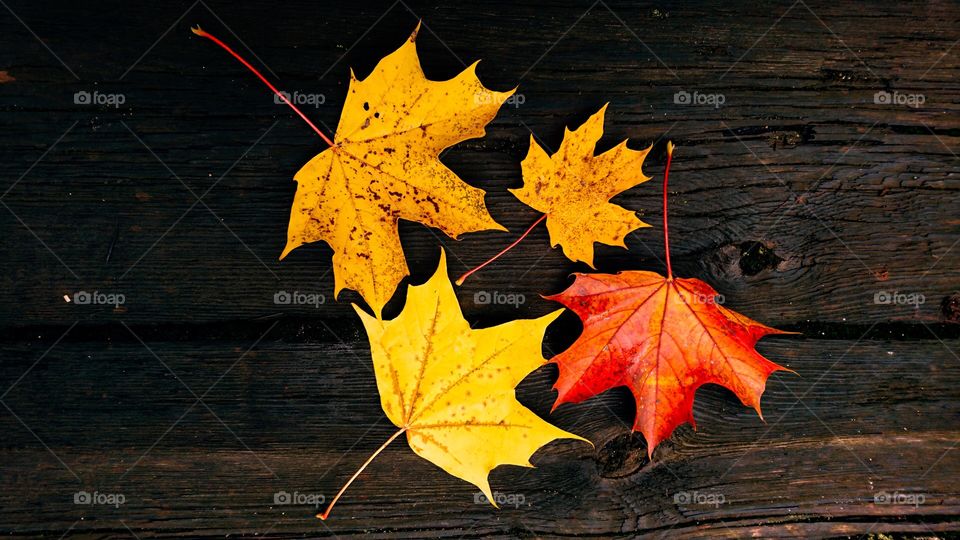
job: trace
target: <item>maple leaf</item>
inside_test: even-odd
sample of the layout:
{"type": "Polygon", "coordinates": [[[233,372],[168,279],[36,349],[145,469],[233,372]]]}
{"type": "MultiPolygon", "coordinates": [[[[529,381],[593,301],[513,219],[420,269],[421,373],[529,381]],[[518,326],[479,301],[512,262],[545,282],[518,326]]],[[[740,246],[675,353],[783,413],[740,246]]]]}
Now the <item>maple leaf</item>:
{"type": "Polygon", "coordinates": [[[641,432],[647,442],[648,454],[651,458],[654,448],[685,421],[695,425],[692,409],[695,392],[705,383],[719,384],[733,391],[745,405],[753,408],[761,415],[760,401],[769,373],[780,370],[790,371],[763,357],[754,348],[759,339],[769,334],[791,334],[754,321],[718,304],[716,291],[702,280],[674,278],[670,264],[666,209],[667,180],[673,147],[670,143],[664,179],[664,228],[668,276],[646,271],[627,271],[616,274],[575,274],[574,283],[565,291],[547,298],[561,303],[576,313],[583,322],[583,332],[570,348],[550,359],[559,366],[557,406],[563,403],[580,402],[612,387],[627,386],[635,398],[637,409],[633,430],[641,432]]]}
{"type": "Polygon", "coordinates": [[[561,245],[565,256],[574,261],[582,261],[593,267],[594,242],[623,247],[625,236],[632,231],[649,225],[637,218],[636,213],[609,202],[613,196],[650,179],[642,173],[641,166],[651,148],[640,151],[628,149],[626,140],[600,155],[594,155],[596,145],[603,133],[604,117],[607,105],[605,105],[574,132],[566,128],[559,151],[550,156],[539,146],[531,135],[528,154],[521,164],[524,184],[521,188],[510,190],[519,200],[545,214],[552,247],[561,245]]]}
{"type": "Polygon", "coordinates": [[[438,160],[441,151],[462,141],[485,135],[485,125],[493,119],[503,102],[516,91],[496,92],[485,88],[476,76],[476,62],[448,81],[427,80],[421,68],[415,43],[420,24],[399,49],[380,60],[370,75],[359,81],[351,70],[350,84],[337,131],[332,141],[253,66],[216,37],[196,27],[192,32],[212,40],[246,66],[331,146],[313,158],[294,177],[299,185],[291,208],[287,243],[280,260],[302,244],[323,240],[334,250],[335,297],[346,287],[358,291],[379,318],[383,308],[408,270],[398,234],[398,219],[412,220],[439,229],[456,240],[462,233],[486,230],[507,230],[491,218],[484,203],[484,191],[467,184],[438,160]]]}
{"type": "MultiPolygon", "coordinates": [[[[561,314],[562,309],[536,319],[522,319],[483,329],[472,329],[464,318],[448,276],[445,255],[442,251],[437,272],[423,285],[409,286],[405,306],[396,318],[386,321],[372,317],[354,304],[368,334],[382,407],[390,421],[401,429],[377,451],[403,433],[414,452],[451,474],[477,486],[496,507],[487,476],[495,467],[506,464],[533,467],[528,460],[536,450],[555,439],[568,438],[589,441],[550,425],[516,400],[515,388],[528,374],[546,363],[540,350],[545,328],[561,314]]],[[[354,478],[355,474],[320,517],[325,519],[333,505],[354,478]]]]}

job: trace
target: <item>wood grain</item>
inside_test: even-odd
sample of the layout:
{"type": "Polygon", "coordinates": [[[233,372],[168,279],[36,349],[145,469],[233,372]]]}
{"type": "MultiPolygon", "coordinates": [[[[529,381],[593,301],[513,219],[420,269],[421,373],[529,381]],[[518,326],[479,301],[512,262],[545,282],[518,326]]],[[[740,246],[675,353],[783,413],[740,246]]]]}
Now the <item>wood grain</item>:
{"type": "MultiPolygon", "coordinates": [[[[202,2],[156,3],[9,2],[0,19],[0,203],[0,392],[0,479],[0,532],[9,537],[352,537],[707,537],[822,538],[891,533],[913,538],[960,534],[960,430],[960,247],[958,5],[950,2],[791,3],[489,2],[479,5],[415,2],[202,2]],[[804,332],[804,337],[763,340],[760,352],[801,374],[773,376],[763,399],[765,424],[722,388],[703,388],[696,403],[699,432],[683,427],[647,461],[642,441],[627,433],[634,407],[627,392],[613,391],[580,406],[562,407],[549,419],[594,441],[596,448],[570,442],[554,444],[535,455],[536,469],[500,468],[491,479],[499,491],[525,497],[520,508],[474,505],[473,490],[396,444],[352,487],[331,521],[321,525],[307,506],[273,505],[277,490],[330,495],[393,430],[379,408],[364,335],[351,310],[352,291],[334,301],[329,247],[304,246],[279,263],[297,169],[323,148],[322,142],[226,55],[188,32],[194,23],[255,54],[282,88],[326,97],[309,116],[335,127],[351,67],[362,77],[409,33],[419,18],[426,25],[418,44],[427,76],[446,79],[480,57],[479,77],[491,89],[519,88],[524,103],[504,109],[483,137],[446,151],[442,160],[471,184],[484,188],[492,215],[513,232],[471,234],[456,242],[413,222],[400,227],[414,283],[429,277],[444,246],[454,275],[487,259],[538,217],[505,190],[517,186],[531,131],[546,148],[556,148],[564,132],[610,101],[602,150],[628,137],[635,149],[656,143],[644,172],[660,175],[665,137],[679,144],[671,176],[671,247],[676,274],[711,282],[733,309],[771,325],[804,332]],[[80,291],[124,294],[122,307],[78,305],[63,298],[80,291]],[[72,504],[77,490],[126,494],[120,508],[72,504]],[[318,307],[276,305],[278,291],[325,294],[318,307]],[[120,107],[75,104],[77,91],[123,94],[120,107]],[[721,107],[678,104],[675,92],[723,95],[721,107]],[[874,102],[879,91],[924,97],[921,107],[874,102]],[[877,293],[923,294],[919,305],[877,303],[877,293]],[[923,504],[878,504],[881,493],[924,496],[923,504]]],[[[544,314],[557,307],[539,297],[565,288],[571,272],[588,270],[551,249],[543,229],[457,290],[467,318],[478,326],[544,314]],[[478,305],[474,296],[483,290],[523,294],[523,305],[478,305]]],[[[663,269],[658,177],[616,198],[654,226],[630,236],[628,249],[598,248],[598,270],[663,269]]],[[[556,373],[545,367],[520,385],[520,399],[547,417],[556,373]]],[[[574,339],[579,324],[566,314],[549,333],[547,352],[560,351],[574,339]]],[[[389,318],[403,305],[403,287],[384,313],[389,318]]]]}
{"type": "MultiPolygon", "coordinates": [[[[699,432],[684,426],[648,460],[642,438],[626,434],[634,409],[629,393],[614,391],[581,405],[563,407],[549,417],[563,428],[586,434],[596,446],[558,441],[535,455],[536,469],[500,468],[491,476],[494,489],[524,504],[499,511],[474,501],[475,490],[417,457],[401,441],[390,448],[349,492],[327,526],[340,537],[365,534],[458,537],[465,535],[571,536],[661,534],[672,537],[725,536],[819,536],[889,531],[956,530],[960,498],[954,481],[958,462],[956,420],[960,412],[960,374],[952,351],[959,342],[931,343],[780,338],[764,340],[761,352],[801,373],[774,375],[763,401],[766,424],[719,386],[701,389],[695,407],[699,432]],[[918,506],[878,504],[884,493],[924,496],[918,506]]],[[[107,535],[121,533],[125,524],[141,536],[215,536],[225,531],[281,537],[327,532],[308,505],[272,505],[275,492],[333,494],[361,461],[394,431],[379,410],[375,384],[365,362],[367,348],[314,343],[290,345],[267,340],[237,361],[250,344],[227,342],[196,344],[118,342],[110,346],[81,340],[61,342],[3,400],[34,433],[27,431],[12,414],[1,416],[4,492],[0,498],[6,534],[25,537],[62,531],[81,518],[74,530],[107,535]],[[123,493],[127,500],[120,508],[73,505],[74,492],[123,493]]],[[[543,416],[549,414],[555,371],[546,367],[532,374],[519,388],[520,400],[543,416]]],[[[27,347],[4,347],[3,378],[11,380],[36,360],[27,347]]]]}

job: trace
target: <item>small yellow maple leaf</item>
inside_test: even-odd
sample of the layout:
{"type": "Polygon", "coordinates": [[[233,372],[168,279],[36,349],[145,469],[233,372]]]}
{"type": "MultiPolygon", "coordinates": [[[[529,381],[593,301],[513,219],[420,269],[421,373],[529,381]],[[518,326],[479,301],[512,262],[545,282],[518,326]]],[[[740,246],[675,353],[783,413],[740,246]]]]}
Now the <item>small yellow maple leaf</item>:
{"type": "Polygon", "coordinates": [[[463,317],[447,272],[445,255],[441,254],[439,266],[433,277],[423,285],[409,286],[405,308],[395,319],[385,321],[372,317],[354,304],[369,337],[381,404],[388,418],[406,434],[409,445],[419,455],[453,475],[477,486],[494,503],[487,476],[497,466],[507,464],[532,467],[528,459],[540,447],[558,438],[584,439],[547,423],[516,400],[515,388],[529,373],[546,364],[540,349],[546,327],[561,314],[562,309],[536,319],[521,319],[485,329],[472,329],[463,317]]]}
{"type": "Polygon", "coordinates": [[[485,88],[475,74],[476,62],[449,81],[428,81],[421,68],[414,43],[420,25],[400,48],[382,59],[367,78],[359,81],[353,73],[333,146],[313,158],[294,176],[299,186],[291,209],[287,243],[280,259],[302,244],[322,240],[334,250],[335,297],[344,287],[358,291],[378,316],[408,271],[398,233],[398,219],[416,221],[439,229],[455,239],[463,233],[484,230],[507,230],[491,218],[484,203],[484,191],[470,186],[439,161],[439,153],[450,146],[485,134],[485,125],[493,119],[502,103],[515,91],[497,92],[485,88]]]}
{"type": "Polygon", "coordinates": [[[561,245],[565,256],[574,261],[582,261],[593,267],[594,242],[623,247],[625,236],[635,229],[650,226],[639,219],[634,212],[609,202],[613,196],[650,179],[642,173],[641,166],[651,148],[639,151],[626,148],[627,140],[600,155],[594,156],[596,145],[603,133],[604,114],[607,104],[573,132],[566,128],[560,149],[550,157],[531,136],[528,154],[521,164],[524,183],[523,187],[509,190],[524,203],[545,214],[552,247],[561,245]]]}

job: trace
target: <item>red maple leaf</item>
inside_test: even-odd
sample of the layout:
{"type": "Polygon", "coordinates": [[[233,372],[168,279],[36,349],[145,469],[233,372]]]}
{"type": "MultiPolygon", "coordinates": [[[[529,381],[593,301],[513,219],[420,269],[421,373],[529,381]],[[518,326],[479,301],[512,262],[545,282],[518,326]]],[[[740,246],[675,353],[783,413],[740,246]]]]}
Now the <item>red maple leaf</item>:
{"type": "Polygon", "coordinates": [[[756,342],[768,334],[792,334],[766,326],[719,305],[716,291],[702,280],[674,278],[670,262],[667,222],[667,183],[673,145],[668,143],[668,159],[664,175],[663,198],[667,277],[649,271],[627,271],[616,274],[575,274],[575,281],[566,291],[546,298],[562,303],[576,313],[583,322],[583,332],[571,347],[550,360],[559,366],[559,378],[555,386],[559,393],[555,406],[582,401],[616,386],[628,386],[636,401],[637,412],[633,430],[641,432],[647,441],[648,455],[684,421],[695,425],[692,409],[695,392],[705,383],[719,384],[733,391],[745,405],[754,408],[761,417],[760,401],[769,373],[780,370],[791,371],[768,360],[754,349],[756,342]]]}

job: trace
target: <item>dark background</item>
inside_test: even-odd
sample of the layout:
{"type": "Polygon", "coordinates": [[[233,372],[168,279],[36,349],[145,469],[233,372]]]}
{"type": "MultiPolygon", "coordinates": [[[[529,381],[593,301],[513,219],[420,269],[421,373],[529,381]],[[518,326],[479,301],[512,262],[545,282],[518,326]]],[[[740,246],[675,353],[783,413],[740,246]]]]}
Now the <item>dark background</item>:
{"type": "MultiPolygon", "coordinates": [[[[0,533],[9,537],[299,537],[303,536],[586,537],[600,536],[743,537],[949,536],[960,529],[960,305],[959,48],[960,6],[954,2],[575,3],[267,2],[31,2],[0,2],[0,424],[0,533]],[[301,247],[280,264],[296,171],[325,145],[227,54],[188,31],[196,23],[238,48],[284,89],[326,97],[308,116],[334,128],[351,66],[362,77],[407,37],[419,18],[425,23],[418,46],[427,76],[445,80],[479,58],[479,78],[494,90],[518,86],[525,102],[503,108],[483,139],[464,142],[441,158],[468,182],[485,189],[492,215],[513,231],[470,234],[458,242],[412,222],[400,228],[414,283],[430,276],[443,245],[455,275],[495,254],[538,216],[505,191],[517,185],[530,131],[550,150],[560,143],[565,125],[575,126],[610,101],[602,150],[629,136],[633,149],[657,143],[644,168],[655,179],[615,198],[654,226],[629,236],[629,250],[599,247],[598,270],[664,269],[659,183],[666,137],[678,143],[671,183],[671,245],[676,274],[707,280],[739,313],[804,335],[764,339],[760,352],[799,373],[772,375],[763,402],[766,424],[719,386],[700,389],[695,408],[699,431],[683,426],[648,459],[642,437],[629,435],[635,404],[622,388],[549,414],[555,368],[538,369],[518,388],[521,401],[559,426],[588,437],[597,447],[558,441],[534,455],[537,469],[499,468],[490,477],[495,491],[524,498],[519,508],[475,503],[475,489],[416,456],[401,440],[386,450],[350,489],[326,524],[315,519],[312,506],[273,504],[277,491],[330,496],[394,430],[380,409],[365,336],[349,305],[356,293],[332,299],[331,250],[323,243],[301,247]],[[279,291],[325,294],[321,307],[275,305],[279,291]],[[79,291],[125,295],[120,307],[65,302],[79,291]],[[721,107],[674,103],[679,91],[724,95],[721,107]],[[120,107],[74,103],[80,91],[124,95],[120,107]],[[122,506],[74,504],[78,491],[125,497],[122,506]],[[924,100],[922,106],[874,102],[879,90],[924,100]],[[924,295],[922,305],[877,303],[877,294],[924,295]]],[[[563,290],[572,271],[586,271],[550,248],[542,225],[517,249],[457,289],[466,317],[477,326],[544,314],[558,307],[537,296],[563,290]],[[477,306],[479,291],[524,294],[524,305],[477,306]]],[[[576,318],[567,314],[549,332],[545,355],[564,349],[579,331],[576,318]]],[[[403,287],[384,315],[391,318],[402,307],[403,287]]]]}

